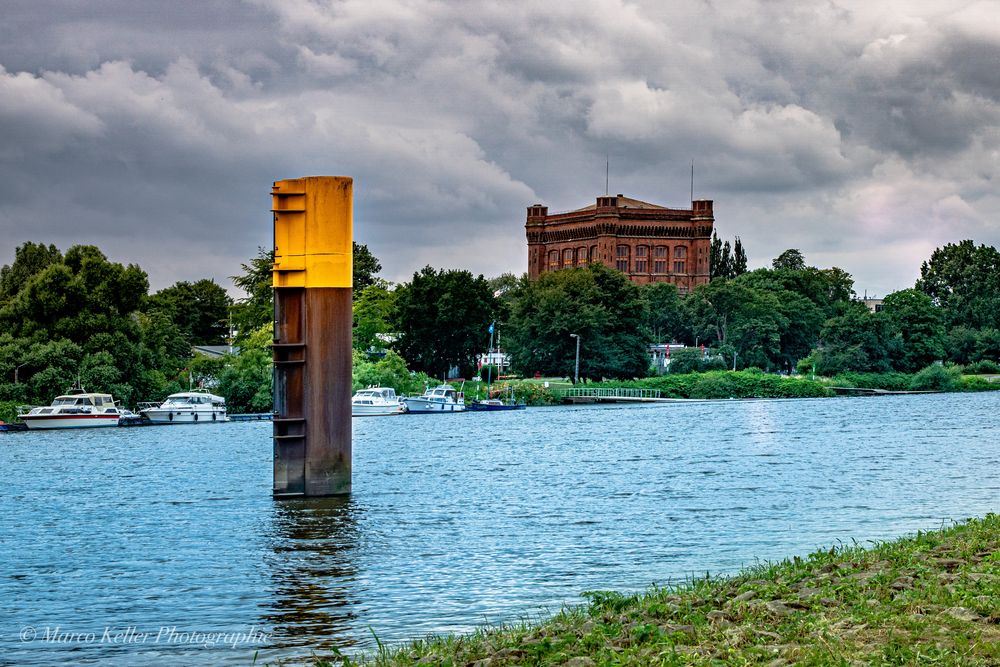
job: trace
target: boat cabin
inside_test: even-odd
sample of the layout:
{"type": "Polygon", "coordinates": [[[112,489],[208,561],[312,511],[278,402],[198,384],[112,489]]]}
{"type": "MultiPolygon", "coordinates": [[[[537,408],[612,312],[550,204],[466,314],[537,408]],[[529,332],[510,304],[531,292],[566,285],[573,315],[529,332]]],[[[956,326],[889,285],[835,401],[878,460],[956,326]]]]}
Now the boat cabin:
{"type": "Polygon", "coordinates": [[[74,394],[58,396],[52,402],[51,407],[83,407],[88,406],[93,407],[114,406],[114,402],[111,394],[74,394]]]}
{"type": "Polygon", "coordinates": [[[205,393],[197,393],[186,392],[169,395],[163,403],[164,406],[171,405],[223,405],[225,400],[221,397],[205,393]]]}

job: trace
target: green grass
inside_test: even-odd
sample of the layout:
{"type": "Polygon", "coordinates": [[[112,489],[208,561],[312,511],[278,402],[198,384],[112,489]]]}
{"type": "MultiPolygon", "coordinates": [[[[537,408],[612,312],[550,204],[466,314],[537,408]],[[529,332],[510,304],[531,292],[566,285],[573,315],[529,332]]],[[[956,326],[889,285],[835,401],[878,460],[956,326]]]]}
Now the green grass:
{"type": "Polygon", "coordinates": [[[485,629],[470,635],[431,637],[395,649],[379,645],[379,651],[351,659],[337,655],[315,661],[316,667],[355,664],[380,666],[423,665],[502,667],[509,665],[563,665],[574,667],[605,665],[835,665],[1000,665],[1000,517],[990,514],[955,526],[865,548],[851,546],[819,551],[807,557],[753,567],[734,577],[697,579],[675,588],[653,588],[643,594],[587,593],[589,604],[563,611],[548,620],[485,629]]]}

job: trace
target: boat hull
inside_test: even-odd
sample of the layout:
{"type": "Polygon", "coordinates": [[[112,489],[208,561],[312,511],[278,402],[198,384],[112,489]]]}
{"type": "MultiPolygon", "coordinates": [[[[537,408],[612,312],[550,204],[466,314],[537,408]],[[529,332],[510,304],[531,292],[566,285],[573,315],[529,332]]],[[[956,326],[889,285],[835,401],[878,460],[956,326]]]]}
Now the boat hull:
{"type": "Polygon", "coordinates": [[[407,411],[403,404],[395,405],[363,405],[365,406],[352,405],[352,417],[381,416],[391,416],[403,414],[407,411]]]}
{"type": "Polygon", "coordinates": [[[497,404],[474,401],[469,405],[468,409],[472,411],[505,411],[526,409],[526,404],[497,404]]]}
{"type": "Polygon", "coordinates": [[[155,408],[142,411],[142,415],[148,419],[151,424],[176,424],[215,423],[229,421],[225,411],[202,411],[180,410],[164,410],[155,408]]]}
{"type": "Polygon", "coordinates": [[[409,413],[449,413],[462,412],[466,411],[466,407],[464,403],[453,403],[427,400],[420,398],[405,398],[404,402],[409,413]]]}
{"type": "Polygon", "coordinates": [[[87,428],[119,426],[120,414],[112,415],[44,415],[38,416],[22,415],[21,418],[29,430],[58,429],[87,428]]]}

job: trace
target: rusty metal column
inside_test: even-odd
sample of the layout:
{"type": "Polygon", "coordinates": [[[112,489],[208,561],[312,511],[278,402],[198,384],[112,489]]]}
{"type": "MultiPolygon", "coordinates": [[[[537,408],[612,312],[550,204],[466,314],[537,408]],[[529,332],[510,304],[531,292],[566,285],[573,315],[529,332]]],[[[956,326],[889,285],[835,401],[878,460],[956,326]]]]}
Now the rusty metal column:
{"type": "Polygon", "coordinates": [[[352,341],[352,179],[348,177],[307,177],[274,182],[272,193],[275,259],[273,269],[274,303],[274,472],[273,495],[277,497],[327,496],[350,493],[352,457],[351,427],[352,341]]]}

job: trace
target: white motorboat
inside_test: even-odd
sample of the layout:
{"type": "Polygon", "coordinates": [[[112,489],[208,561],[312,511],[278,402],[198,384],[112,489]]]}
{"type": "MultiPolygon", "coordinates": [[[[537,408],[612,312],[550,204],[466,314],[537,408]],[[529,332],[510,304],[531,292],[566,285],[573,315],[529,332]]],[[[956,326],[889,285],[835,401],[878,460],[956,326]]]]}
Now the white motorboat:
{"type": "Polygon", "coordinates": [[[117,426],[122,417],[134,415],[128,410],[118,407],[110,394],[86,392],[83,388],[74,388],[64,395],[57,396],[49,407],[25,407],[19,413],[19,417],[30,430],[45,429],[82,428],[117,426]]]}
{"type": "Polygon", "coordinates": [[[153,424],[227,422],[228,418],[224,398],[204,391],[190,391],[171,394],[160,404],[140,404],[140,413],[153,424]]]}
{"type": "Polygon", "coordinates": [[[403,399],[408,411],[412,413],[441,413],[462,412],[466,410],[463,392],[457,391],[450,385],[444,384],[435,387],[426,389],[423,395],[416,397],[408,397],[403,399]]]}
{"type": "Polygon", "coordinates": [[[402,414],[407,411],[407,407],[396,394],[394,388],[370,387],[356,392],[352,398],[352,416],[388,416],[402,414]]]}

